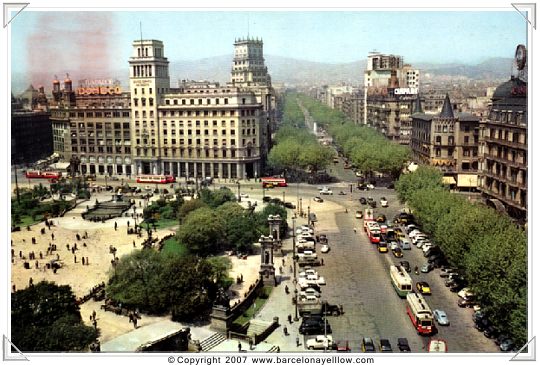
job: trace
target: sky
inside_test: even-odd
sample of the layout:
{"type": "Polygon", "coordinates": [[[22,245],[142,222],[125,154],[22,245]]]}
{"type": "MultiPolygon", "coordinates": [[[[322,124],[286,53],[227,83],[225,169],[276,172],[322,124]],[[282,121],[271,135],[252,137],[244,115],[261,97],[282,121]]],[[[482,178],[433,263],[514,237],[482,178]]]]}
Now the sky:
{"type": "Polygon", "coordinates": [[[107,74],[106,70],[119,70],[127,67],[132,41],[141,37],[145,39],[158,39],[164,42],[165,54],[169,61],[192,60],[224,55],[232,55],[234,38],[249,36],[263,38],[265,54],[329,63],[345,63],[365,59],[369,51],[402,55],[407,63],[429,62],[438,63],[459,62],[469,64],[476,64],[492,57],[512,57],[517,44],[526,44],[526,20],[514,10],[493,12],[431,11],[400,12],[395,11],[261,11],[184,11],[159,12],[139,11],[94,12],[84,11],[59,12],[25,10],[11,22],[12,75],[36,75],[53,70],[100,70],[101,75],[107,74]]]}

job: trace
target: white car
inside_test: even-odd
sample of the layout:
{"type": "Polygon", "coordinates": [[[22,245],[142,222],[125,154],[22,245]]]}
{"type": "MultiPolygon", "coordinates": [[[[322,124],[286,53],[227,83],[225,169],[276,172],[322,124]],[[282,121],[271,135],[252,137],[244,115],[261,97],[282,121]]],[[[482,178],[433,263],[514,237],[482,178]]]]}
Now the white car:
{"type": "Polygon", "coordinates": [[[314,296],[320,299],[321,293],[314,289],[310,287],[309,288],[305,288],[305,289],[300,291],[299,294],[301,296],[314,296]]]}
{"type": "Polygon", "coordinates": [[[458,296],[461,298],[464,298],[469,297],[474,295],[474,294],[470,288],[467,287],[458,292],[458,296]]]}
{"type": "Polygon", "coordinates": [[[355,218],[357,219],[361,219],[363,216],[362,212],[359,210],[358,209],[355,213],[355,218]]]}
{"type": "Polygon", "coordinates": [[[385,197],[382,197],[380,200],[381,207],[388,207],[388,202],[385,197]]]}
{"type": "Polygon", "coordinates": [[[306,342],[306,347],[311,350],[320,349],[328,349],[332,348],[333,344],[333,339],[331,335],[318,335],[314,338],[308,339],[306,342]]]}
{"type": "Polygon", "coordinates": [[[315,296],[311,295],[303,296],[299,295],[299,300],[304,303],[317,303],[319,302],[319,298],[315,296]]]}
{"type": "Polygon", "coordinates": [[[310,285],[308,284],[326,285],[326,281],[325,281],[324,277],[320,276],[319,277],[309,276],[309,275],[305,278],[299,279],[299,281],[298,281],[301,287],[306,287],[310,285]]]}
{"type": "Polygon", "coordinates": [[[435,246],[430,242],[425,242],[422,246],[422,250],[425,254],[431,247],[435,246]]]}
{"type": "Polygon", "coordinates": [[[400,237],[402,238],[399,238],[400,245],[402,250],[410,250],[411,248],[411,244],[410,240],[404,237],[400,237]]]}
{"type": "Polygon", "coordinates": [[[356,171],[358,172],[355,172],[355,176],[358,177],[362,177],[363,176],[361,172],[360,171],[356,171]]]}
{"type": "Polygon", "coordinates": [[[393,250],[399,247],[397,242],[396,241],[392,241],[390,245],[390,250],[393,250]]]}
{"type": "Polygon", "coordinates": [[[323,188],[320,192],[321,195],[333,195],[333,191],[327,188],[323,188]]]}
{"type": "Polygon", "coordinates": [[[331,250],[330,249],[329,245],[325,244],[321,246],[321,253],[327,253],[331,250]]]}
{"type": "Polygon", "coordinates": [[[432,245],[431,241],[430,241],[426,239],[424,239],[416,241],[416,247],[421,249],[427,245],[428,246],[432,245]]]}
{"type": "Polygon", "coordinates": [[[249,198],[249,195],[245,193],[241,193],[240,196],[242,198],[249,198]]]}

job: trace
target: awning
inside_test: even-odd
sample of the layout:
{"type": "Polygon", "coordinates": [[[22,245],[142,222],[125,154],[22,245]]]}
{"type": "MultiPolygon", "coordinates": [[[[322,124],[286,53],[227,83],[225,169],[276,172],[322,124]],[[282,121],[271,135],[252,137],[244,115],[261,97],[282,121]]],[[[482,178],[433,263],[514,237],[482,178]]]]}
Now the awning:
{"type": "Polygon", "coordinates": [[[458,174],[457,185],[459,187],[477,187],[478,185],[478,177],[479,176],[475,175],[458,174]]]}
{"type": "Polygon", "coordinates": [[[443,176],[442,181],[443,184],[446,185],[455,185],[456,183],[456,181],[454,177],[452,176],[443,176]]]}

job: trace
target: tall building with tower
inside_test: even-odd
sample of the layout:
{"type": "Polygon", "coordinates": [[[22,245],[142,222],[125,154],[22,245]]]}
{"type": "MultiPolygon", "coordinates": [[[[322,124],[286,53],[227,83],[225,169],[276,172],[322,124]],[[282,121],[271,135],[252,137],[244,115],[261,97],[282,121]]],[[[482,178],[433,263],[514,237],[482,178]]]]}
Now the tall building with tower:
{"type": "Polygon", "coordinates": [[[169,92],[170,84],[168,61],[165,55],[163,42],[156,40],[141,40],[133,41],[132,55],[129,60],[130,72],[130,86],[132,117],[132,140],[137,142],[134,146],[134,160],[136,173],[159,174],[163,172],[161,161],[164,154],[163,149],[161,128],[158,117],[158,108],[163,94],[169,92]]]}

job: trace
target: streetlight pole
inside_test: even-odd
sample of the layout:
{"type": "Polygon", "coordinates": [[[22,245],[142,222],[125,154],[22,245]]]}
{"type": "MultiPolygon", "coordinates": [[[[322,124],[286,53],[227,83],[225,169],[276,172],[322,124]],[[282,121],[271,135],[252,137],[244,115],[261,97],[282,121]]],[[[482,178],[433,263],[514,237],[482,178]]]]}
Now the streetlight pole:
{"type": "Polygon", "coordinates": [[[295,214],[292,218],[293,224],[293,275],[295,286],[295,314],[294,321],[298,321],[299,320],[298,313],[298,291],[296,287],[297,279],[297,270],[296,265],[297,261],[296,257],[296,230],[295,226],[296,216],[295,214]]]}

